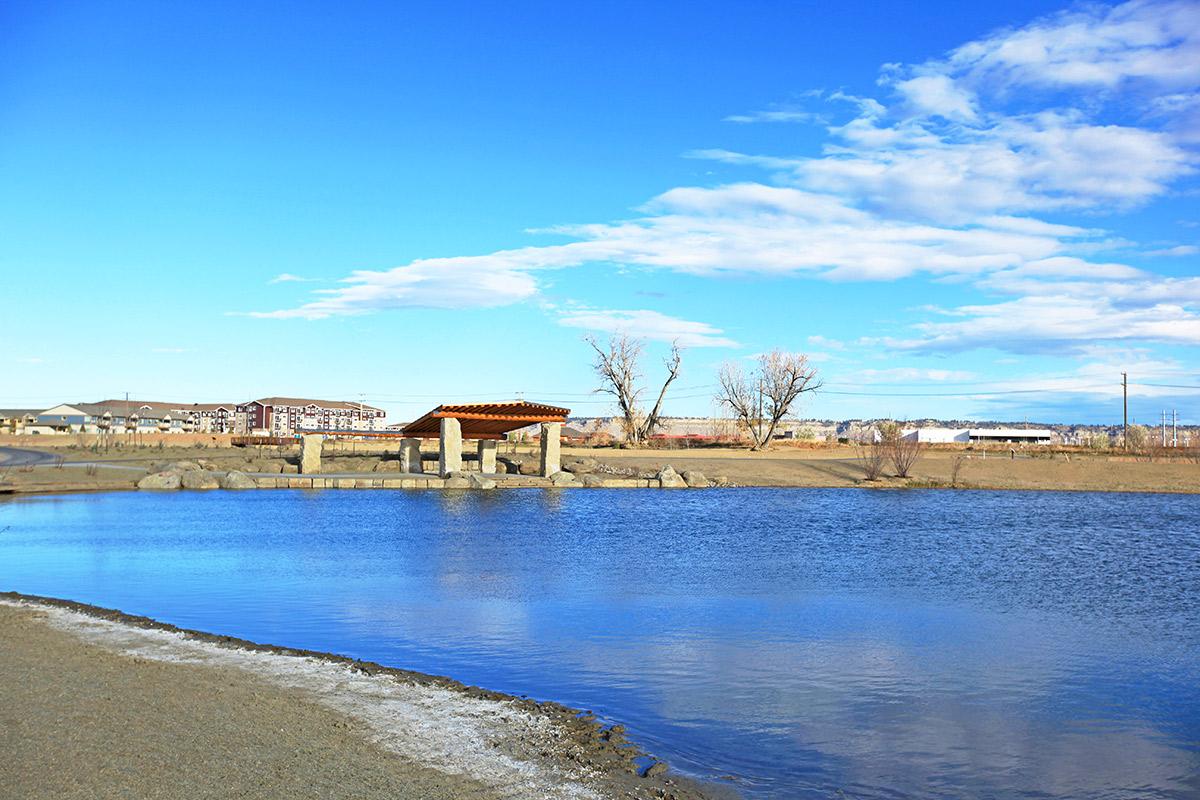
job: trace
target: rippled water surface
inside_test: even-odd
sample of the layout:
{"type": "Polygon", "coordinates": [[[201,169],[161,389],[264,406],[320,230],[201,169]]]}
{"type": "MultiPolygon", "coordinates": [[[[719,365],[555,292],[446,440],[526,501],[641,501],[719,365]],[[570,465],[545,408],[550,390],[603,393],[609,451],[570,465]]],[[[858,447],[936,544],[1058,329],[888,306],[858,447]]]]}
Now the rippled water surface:
{"type": "Polygon", "coordinates": [[[1200,797],[1200,496],[1057,493],[741,489],[679,492],[510,490],[491,493],[292,491],[87,495],[0,502],[0,588],[64,597],[254,640],[343,653],[581,707],[626,724],[635,739],[685,772],[730,783],[750,797],[922,797],[1135,798],[1200,797]]]}

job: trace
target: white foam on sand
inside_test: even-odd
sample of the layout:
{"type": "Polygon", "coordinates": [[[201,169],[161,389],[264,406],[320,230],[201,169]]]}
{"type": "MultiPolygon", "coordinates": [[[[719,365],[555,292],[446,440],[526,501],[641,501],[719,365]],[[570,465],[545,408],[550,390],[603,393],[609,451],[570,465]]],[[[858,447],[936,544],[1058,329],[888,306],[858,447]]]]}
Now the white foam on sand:
{"type": "Polygon", "coordinates": [[[401,677],[385,674],[368,675],[345,664],[313,658],[222,646],[167,630],[137,627],[56,606],[0,600],[5,605],[32,607],[47,614],[50,624],[91,644],[134,657],[158,661],[239,669],[279,686],[303,692],[316,701],[365,725],[373,742],[405,759],[451,775],[460,775],[492,788],[501,796],[517,798],[539,797],[569,800],[601,800],[602,795],[586,784],[591,776],[585,768],[567,768],[538,757],[538,753],[556,748],[563,735],[553,718],[532,713],[507,700],[477,698],[453,689],[407,682],[401,677]]]}

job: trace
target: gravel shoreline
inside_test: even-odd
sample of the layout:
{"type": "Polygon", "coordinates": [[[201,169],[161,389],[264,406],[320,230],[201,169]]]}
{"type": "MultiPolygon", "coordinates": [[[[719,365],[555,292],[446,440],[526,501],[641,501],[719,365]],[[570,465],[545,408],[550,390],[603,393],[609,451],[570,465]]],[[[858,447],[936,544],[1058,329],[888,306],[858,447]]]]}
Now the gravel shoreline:
{"type": "Polygon", "coordinates": [[[24,797],[256,797],[607,798],[700,800],[733,794],[677,776],[626,741],[620,726],[608,727],[568,706],[516,697],[433,676],[321,652],[279,647],[193,630],[72,601],[0,591],[0,694],[15,700],[0,710],[0,749],[9,754],[0,766],[0,782],[24,797]],[[342,776],[329,786],[314,781],[317,775],[342,776]],[[127,748],[104,744],[126,739],[137,743],[127,748]],[[205,781],[214,781],[211,795],[204,790],[205,781]]]}

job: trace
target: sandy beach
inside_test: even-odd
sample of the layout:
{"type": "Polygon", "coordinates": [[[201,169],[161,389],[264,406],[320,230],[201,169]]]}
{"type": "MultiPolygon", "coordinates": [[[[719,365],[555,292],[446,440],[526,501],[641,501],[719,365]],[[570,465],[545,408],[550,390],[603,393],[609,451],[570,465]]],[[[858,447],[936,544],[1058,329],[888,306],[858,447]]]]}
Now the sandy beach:
{"type": "Polygon", "coordinates": [[[179,629],[111,611],[67,602],[0,593],[0,748],[0,782],[8,796],[24,798],[378,798],[440,800],[467,798],[676,798],[690,800],[715,796],[675,776],[625,742],[620,728],[605,728],[570,708],[497,694],[438,678],[329,655],[284,649],[179,629]]]}

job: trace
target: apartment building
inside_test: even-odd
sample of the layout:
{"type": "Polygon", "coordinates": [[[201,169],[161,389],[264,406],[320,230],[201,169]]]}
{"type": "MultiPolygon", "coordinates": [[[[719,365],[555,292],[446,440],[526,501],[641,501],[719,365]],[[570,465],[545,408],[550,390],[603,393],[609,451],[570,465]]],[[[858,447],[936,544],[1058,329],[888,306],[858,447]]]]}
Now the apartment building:
{"type": "Polygon", "coordinates": [[[238,411],[239,407],[237,403],[217,403],[213,404],[193,404],[180,410],[187,415],[189,430],[196,433],[243,434],[248,430],[246,423],[246,413],[238,411]]]}
{"type": "Polygon", "coordinates": [[[386,412],[381,409],[360,403],[345,401],[332,401],[285,397],[269,397],[237,405],[236,412],[245,415],[245,422],[248,433],[275,436],[290,436],[303,431],[374,431],[383,429],[386,412]]]}

